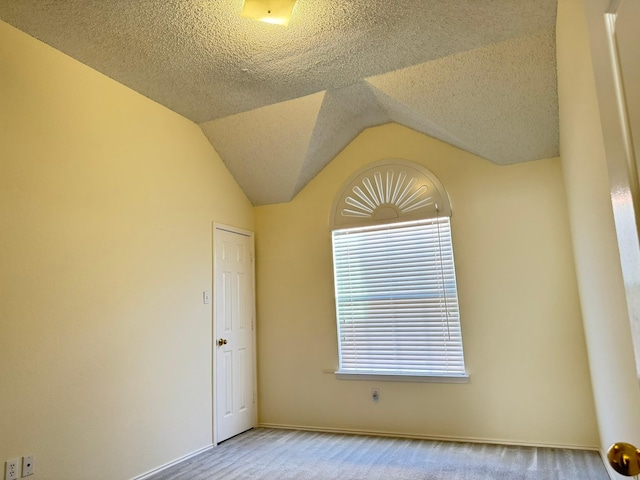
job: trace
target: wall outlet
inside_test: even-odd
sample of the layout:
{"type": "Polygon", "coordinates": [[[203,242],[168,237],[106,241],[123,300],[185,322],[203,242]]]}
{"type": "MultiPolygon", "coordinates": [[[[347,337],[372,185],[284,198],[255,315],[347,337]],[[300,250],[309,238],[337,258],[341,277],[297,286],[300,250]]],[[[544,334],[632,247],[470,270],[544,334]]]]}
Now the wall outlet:
{"type": "Polygon", "coordinates": [[[377,403],[380,397],[380,393],[379,388],[372,388],[371,393],[372,400],[377,403]]]}
{"type": "Polygon", "coordinates": [[[16,458],[14,459],[10,459],[5,462],[5,473],[4,480],[18,480],[18,459],[16,458]]]}
{"type": "Polygon", "coordinates": [[[35,466],[34,464],[35,460],[35,456],[32,454],[30,455],[24,456],[22,459],[22,477],[33,475],[35,466]]]}

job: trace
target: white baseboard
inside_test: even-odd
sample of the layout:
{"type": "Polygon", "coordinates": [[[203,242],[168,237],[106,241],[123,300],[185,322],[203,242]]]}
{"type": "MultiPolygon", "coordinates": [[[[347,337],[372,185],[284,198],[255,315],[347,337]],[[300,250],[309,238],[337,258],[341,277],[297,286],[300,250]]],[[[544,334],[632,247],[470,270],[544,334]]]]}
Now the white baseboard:
{"type": "Polygon", "coordinates": [[[144,480],[179,463],[189,459],[197,455],[205,452],[213,448],[213,444],[204,447],[174,460],[168,463],[146,472],[131,479],[132,480],[144,480]]]}
{"type": "Polygon", "coordinates": [[[381,431],[318,427],[299,425],[295,425],[260,423],[258,427],[268,428],[292,430],[313,431],[331,433],[340,433],[358,435],[364,435],[425,440],[491,444],[536,447],[595,451],[599,451],[598,447],[583,445],[569,445],[545,443],[524,442],[501,439],[451,436],[440,436],[381,431]]]}

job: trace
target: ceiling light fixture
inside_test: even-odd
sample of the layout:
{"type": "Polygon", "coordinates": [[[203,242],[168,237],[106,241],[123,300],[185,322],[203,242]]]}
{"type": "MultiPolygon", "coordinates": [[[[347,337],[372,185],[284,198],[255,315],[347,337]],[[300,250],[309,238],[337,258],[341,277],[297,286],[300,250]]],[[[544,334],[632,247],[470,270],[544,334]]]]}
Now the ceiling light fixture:
{"type": "Polygon", "coordinates": [[[241,16],[258,20],[268,23],[286,26],[288,25],[296,0],[245,0],[241,16]]]}

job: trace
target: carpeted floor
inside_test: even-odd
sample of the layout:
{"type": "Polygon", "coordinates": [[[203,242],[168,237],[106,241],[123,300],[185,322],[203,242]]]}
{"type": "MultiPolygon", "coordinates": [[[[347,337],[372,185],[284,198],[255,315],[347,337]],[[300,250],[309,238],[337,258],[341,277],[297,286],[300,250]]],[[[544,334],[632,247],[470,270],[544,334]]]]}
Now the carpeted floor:
{"type": "Polygon", "coordinates": [[[247,432],[222,443],[213,449],[183,462],[154,476],[150,480],[266,479],[273,480],[420,480],[610,480],[598,452],[575,450],[430,441],[258,428],[247,432]]]}

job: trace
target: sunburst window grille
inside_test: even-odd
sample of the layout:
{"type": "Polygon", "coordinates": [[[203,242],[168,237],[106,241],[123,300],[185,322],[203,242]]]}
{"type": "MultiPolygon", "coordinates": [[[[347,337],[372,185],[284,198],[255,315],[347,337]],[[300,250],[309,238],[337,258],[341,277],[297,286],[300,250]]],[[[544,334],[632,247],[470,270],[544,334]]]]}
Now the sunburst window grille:
{"type": "Polygon", "coordinates": [[[450,215],[450,205],[445,190],[435,176],[421,166],[400,160],[376,163],[354,176],[347,184],[335,202],[332,220],[333,227],[375,224],[381,222],[388,223],[450,215]]]}

